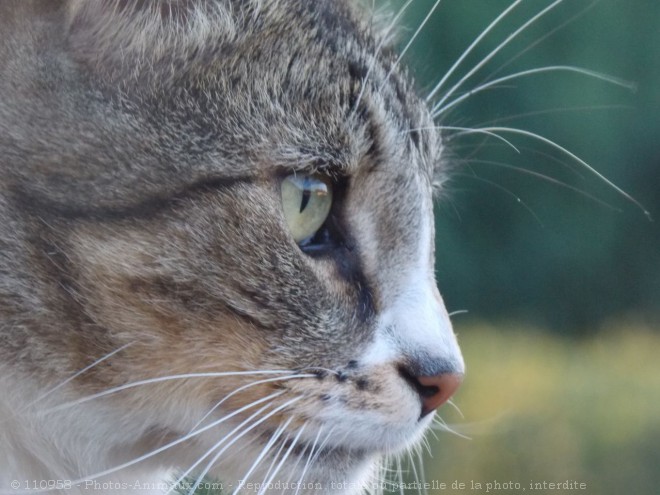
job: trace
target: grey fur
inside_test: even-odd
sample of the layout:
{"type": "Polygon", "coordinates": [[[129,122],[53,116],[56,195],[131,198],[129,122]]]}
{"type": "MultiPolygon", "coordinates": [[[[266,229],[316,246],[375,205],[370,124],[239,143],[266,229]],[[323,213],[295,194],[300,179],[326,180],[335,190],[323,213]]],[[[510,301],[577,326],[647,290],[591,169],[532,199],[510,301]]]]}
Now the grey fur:
{"type": "MultiPolygon", "coordinates": [[[[386,79],[397,57],[386,47],[377,52],[380,38],[364,15],[347,0],[87,1],[20,1],[0,3],[0,167],[0,372],[5,375],[0,390],[14,396],[3,408],[17,431],[0,433],[0,449],[21,460],[0,474],[0,482],[26,472],[75,478],[159,445],[153,433],[162,429],[165,437],[182,433],[175,427],[242,383],[221,384],[196,401],[178,388],[137,389],[105,403],[95,412],[128,427],[119,449],[97,464],[81,457],[80,445],[93,452],[113,443],[111,423],[95,437],[87,425],[79,426],[76,448],[64,444],[54,423],[42,422],[32,401],[82,368],[123,345],[131,346],[72,381],[63,394],[53,394],[52,405],[136,380],[203,369],[332,369],[345,374],[345,383],[320,374],[308,387],[358,410],[387,410],[383,389],[408,386],[389,367],[381,383],[363,368],[346,365],[359,360],[374,338],[378,318],[402,292],[405,269],[417,255],[418,234],[429,221],[432,174],[442,169],[440,138],[431,130],[432,120],[399,67],[386,79]],[[308,257],[290,238],[280,209],[279,179],[292,173],[321,172],[347,184],[338,217],[346,233],[336,254],[323,258],[308,257]],[[30,448],[30,423],[58,451],[47,459],[30,448]]],[[[326,480],[336,476],[352,480],[379,452],[336,448],[325,453],[326,480]]],[[[453,361],[435,363],[432,350],[403,350],[398,361],[414,360],[428,371],[461,368],[453,361]]],[[[185,465],[201,454],[193,448],[152,465],[185,465]]],[[[222,476],[238,468],[230,462],[215,474],[222,476]]]]}

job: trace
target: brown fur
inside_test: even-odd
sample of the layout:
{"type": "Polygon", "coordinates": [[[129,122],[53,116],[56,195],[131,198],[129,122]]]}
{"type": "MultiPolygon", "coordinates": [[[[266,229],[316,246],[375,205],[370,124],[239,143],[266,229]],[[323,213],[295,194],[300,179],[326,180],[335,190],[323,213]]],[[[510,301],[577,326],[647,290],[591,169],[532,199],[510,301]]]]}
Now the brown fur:
{"type": "MultiPolygon", "coordinates": [[[[0,391],[11,398],[1,410],[6,418],[0,432],[0,482],[24,476],[77,479],[117,466],[185,435],[224,396],[269,374],[175,379],[133,387],[92,400],[84,398],[139,381],[180,374],[274,370],[306,377],[258,384],[232,396],[207,419],[207,424],[280,390],[269,411],[295,397],[300,401],[269,418],[209,471],[225,480],[240,479],[272,432],[290,417],[289,440],[306,424],[299,456],[307,455],[314,439],[336,430],[308,475],[312,481],[363,480],[381,453],[400,449],[420,436],[429,421],[419,419],[420,398],[399,373],[403,365],[424,374],[462,371],[462,362],[449,326],[428,342],[413,336],[447,319],[433,279],[431,184],[435,173],[443,170],[440,142],[428,112],[399,67],[390,72],[397,57],[386,47],[378,50],[380,38],[349,0],[75,1],[7,1],[1,4],[0,147],[0,391]],[[336,196],[331,216],[339,231],[337,245],[322,256],[310,256],[293,241],[281,210],[280,181],[291,174],[323,173],[335,182],[336,196]],[[351,427],[374,440],[354,447],[351,427]],[[69,382],[71,376],[101,359],[98,363],[69,382]],[[399,316],[409,309],[420,319],[399,316]]],[[[133,467],[149,472],[173,465],[185,470],[230,430],[225,424],[133,467]]],[[[227,425],[235,426],[259,408],[236,415],[227,425]]],[[[125,469],[103,479],[121,479],[134,473],[125,469]]]]}

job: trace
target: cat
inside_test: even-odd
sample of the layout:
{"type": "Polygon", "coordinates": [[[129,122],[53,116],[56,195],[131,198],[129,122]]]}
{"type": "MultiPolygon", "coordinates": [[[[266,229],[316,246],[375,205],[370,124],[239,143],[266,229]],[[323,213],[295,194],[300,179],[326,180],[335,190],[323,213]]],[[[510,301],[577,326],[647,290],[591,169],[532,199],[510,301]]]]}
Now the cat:
{"type": "Polygon", "coordinates": [[[382,459],[417,444],[433,420],[433,413],[458,389],[466,368],[434,277],[433,191],[441,188],[449,165],[432,114],[391,49],[392,23],[381,25],[350,0],[19,0],[0,3],[0,166],[0,394],[0,492],[5,493],[49,492],[162,493],[182,487],[185,480],[219,479],[227,493],[265,488],[292,493],[356,493],[378,477],[382,459]]]}

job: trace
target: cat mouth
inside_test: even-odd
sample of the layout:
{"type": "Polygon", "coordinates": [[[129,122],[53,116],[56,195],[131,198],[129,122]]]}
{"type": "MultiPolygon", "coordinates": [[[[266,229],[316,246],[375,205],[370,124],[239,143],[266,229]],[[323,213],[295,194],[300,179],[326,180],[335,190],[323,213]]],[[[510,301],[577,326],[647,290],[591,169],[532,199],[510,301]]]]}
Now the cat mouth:
{"type": "Polygon", "coordinates": [[[272,444],[270,450],[284,452],[290,457],[296,459],[302,459],[302,462],[332,464],[332,461],[343,462],[348,458],[358,461],[387,452],[394,453],[401,451],[420,440],[428,430],[434,415],[430,414],[407,426],[399,429],[393,426],[389,427],[384,427],[378,432],[379,428],[374,428],[370,441],[362,441],[362,435],[356,430],[353,435],[348,429],[319,426],[317,431],[311,432],[306,435],[296,434],[296,430],[288,435],[283,435],[275,428],[269,427],[259,432],[258,438],[261,445],[272,444]],[[272,440],[279,435],[277,441],[272,440]]]}

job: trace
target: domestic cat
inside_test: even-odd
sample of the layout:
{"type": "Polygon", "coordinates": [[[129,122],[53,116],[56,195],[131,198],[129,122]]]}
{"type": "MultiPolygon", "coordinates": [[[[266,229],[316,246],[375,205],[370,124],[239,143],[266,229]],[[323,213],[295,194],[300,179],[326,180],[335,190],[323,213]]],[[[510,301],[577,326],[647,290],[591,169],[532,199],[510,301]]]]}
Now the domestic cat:
{"type": "Polygon", "coordinates": [[[350,0],[98,0],[19,0],[0,3],[0,67],[0,287],[0,491],[15,493],[41,491],[123,493],[165,493],[176,485],[159,485],[166,477],[222,480],[225,491],[258,491],[253,484],[292,483],[273,490],[294,493],[357,492],[378,476],[380,461],[417,443],[431,422],[434,410],[449,399],[461,382],[465,366],[434,278],[432,192],[442,184],[447,166],[438,128],[390,47],[391,23],[379,27],[350,0]]]}

